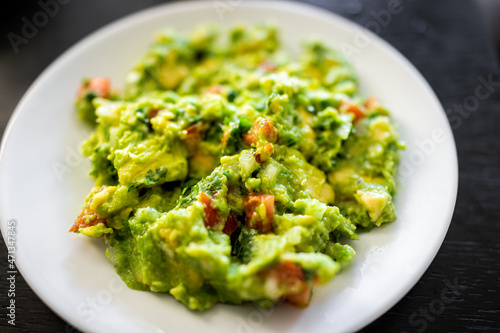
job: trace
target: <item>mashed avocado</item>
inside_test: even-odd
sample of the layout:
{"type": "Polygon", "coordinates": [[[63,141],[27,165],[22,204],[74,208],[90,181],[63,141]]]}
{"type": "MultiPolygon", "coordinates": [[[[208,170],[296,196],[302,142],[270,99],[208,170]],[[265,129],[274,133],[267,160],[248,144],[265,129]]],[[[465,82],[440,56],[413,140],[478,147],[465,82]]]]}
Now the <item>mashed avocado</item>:
{"type": "Polygon", "coordinates": [[[126,284],[133,289],[167,292],[193,310],[206,310],[218,302],[236,304],[253,301],[267,307],[283,299],[298,307],[309,304],[313,285],[326,283],[350,262],[355,252],[344,240],[357,240],[356,228],[368,229],[396,219],[393,200],[396,189],[394,178],[402,147],[387,110],[374,98],[365,99],[357,94],[357,80],[350,65],[334,50],[315,40],[304,43],[302,55],[294,61],[280,48],[277,30],[273,26],[236,27],[222,37],[213,26],[204,26],[187,35],[168,30],[159,33],[145,56],[127,75],[127,83],[123,93],[112,92],[107,78],[92,78],[83,82],[76,105],[82,119],[96,128],[92,135],[83,145],[83,154],[91,159],[96,185],[85,201],[82,211],[70,231],[102,239],[107,243],[107,255],[126,284]]]}

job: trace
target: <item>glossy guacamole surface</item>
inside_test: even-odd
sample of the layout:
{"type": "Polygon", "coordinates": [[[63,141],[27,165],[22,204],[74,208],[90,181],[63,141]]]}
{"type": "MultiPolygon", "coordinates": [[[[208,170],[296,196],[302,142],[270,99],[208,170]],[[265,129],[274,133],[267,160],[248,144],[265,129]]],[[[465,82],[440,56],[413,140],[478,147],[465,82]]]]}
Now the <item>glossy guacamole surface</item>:
{"type": "Polygon", "coordinates": [[[395,175],[402,146],[387,110],[374,98],[358,96],[356,77],[349,63],[336,51],[317,40],[304,41],[300,55],[292,57],[281,48],[278,30],[272,26],[238,26],[222,33],[212,26],[202,26],[187,34],[165,29],[157,34],[147,53],[128,74],[124,92],[115,92],[106,78],[90,78],[82,83],[76,105],[81,118],[95,129],[83,146],[83,152],[92,162],[96,184],[85,201],[83,209],[70,231],[101,239],[107,244],[106,254],[129,288],[169,293],[193,310],[205,310],[219,302],[235,304],[252,301],[266,307],[283,300],[297,306],[308,306],[314,285],[329,282],[356,254],[346,240],[357,240],[357,231],[370,229],[397,219],[392,199],[396,192],[395,175]]]}

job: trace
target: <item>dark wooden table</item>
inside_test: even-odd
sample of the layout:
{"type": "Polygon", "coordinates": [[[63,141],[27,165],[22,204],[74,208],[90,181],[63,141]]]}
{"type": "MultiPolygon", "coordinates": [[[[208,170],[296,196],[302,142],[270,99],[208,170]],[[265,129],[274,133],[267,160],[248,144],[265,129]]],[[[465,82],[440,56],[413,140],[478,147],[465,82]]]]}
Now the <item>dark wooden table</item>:
{"type": "MultiPolygon", "coordinates": [[[[484,20],[474,0],[446,0],[436,1],[400,0],[403,9],[396,15],[391,15],[390,21],[377,21],[376,16],[388,7],[388,0],[310,0],[309,2],[340,14],[363,25],[372,22],[379,22],[378,34],[402,52],[420,71],[430,83],[448,114],[455,135],[460,166],[459,194],[453,219],[445,241],[435,259],[421,279],[405,297],[383,316],[361,331],[363,332],[500,332],[500,211],[499,207],[500,178],[500,82],[495,42],[484,24],[484,20]],[[492,94],[475,105],[472,102],[482,78],[492,81],[492,94]],[[443,294],[450,284],[457,290],[443,299],[443,294]]],[[[22,17],[32,18],[41,8],[37,1],[8,3],[18,8],[2,9],[0,52],[0,134],[2,134],[9,118],[19,100],[36,77],[59,55],[83,37],[117,18],[162,1],[148,0],[141,1],[127,0],[61,0],[58,10],[35,35],[19,44],[17,52],[7,38],[9,31],[19,34],[23,24],[22,17]]],[[[46,307],[19,276],[16,285],[17,324],[15,328],[7,324],[6,313],[8,284],[7,277],[7,251],[2,240],[0,246],[0,332],[77,332],[46,307]]]]}

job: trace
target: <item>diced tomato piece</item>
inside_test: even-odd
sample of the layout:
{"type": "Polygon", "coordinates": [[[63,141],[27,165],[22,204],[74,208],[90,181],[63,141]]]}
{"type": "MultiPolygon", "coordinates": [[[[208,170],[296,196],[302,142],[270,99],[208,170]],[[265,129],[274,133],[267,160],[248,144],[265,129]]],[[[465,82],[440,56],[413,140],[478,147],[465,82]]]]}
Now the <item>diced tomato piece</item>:
{"type": "MultiPolygon", "coordinates": [[[[206,227],[213,227],[218,225],[224,221],[224,217],[218,212],[218,210],[213,207],[213,199],[203,192],[201,192],[199,196],[199,200],[203,205],[205,214],[204,223],[206,227]]],[[[235,215],[231,212],[225,223],[223,230],[224,233],[230,236],[238,227],[238,222],[235,215]]]]}
{"type": "Polygon", "coordinates": [[[212,202],[213,200],[208,195],[203,192],[201,192],[199,196],[199,198],[200,202],[204,205],[205,219],[205,226],[209,227],[213,227],[219,223],[220,222],[220,218],[218,213],[217,210],[212,207],[212,202]]]}
{"type": "Polygon", "coordinates": [[[271,268],[267,274],[266,278],[276,279],[280,285],[283,285],[287,288],[297,290],[292,293],[285,295],[285,299],[291,304],[298,307],[304,307],[308,305],[310,301],[312,292],[312,287],[309,285],[304,276],[304,271],[302,267],[288,260],[280,263],[271,268]]]}
{"type": "Polygon", "coordinates": [[[273,267],[273,273],[275,277],[279,280],[279,282],[288,286],[292,286],[296,284],[300,283],[304,281],[304,276],[302,267],[288,260],[286,260],[273,267]]]}
{"type": "Polygon", "coordinates": [[[232,134],[228,131],[226,132],[225,132],[221,140],[221,144],[223,148],[226,148],[227,144],[228,141],[231,135],[232,134]]]}
{"type": "Polygon", "coordinates": [[[198,145],[205,136],[206,132],[206,124],[202,122],[198,122],[188,127],[182,131],[181,135],[181,139],[183,143],[187,146],[190,151],[194,151],[198,145]]]}
{"type": "Polygon", "coordinates": [[[309,305],[312,294],[312,287],[307,284],[304,284],[304,286],[302,290],[296,293],[293,293],[286,296],[287,302],[297,307],[306,307],[309,305]]]}
{"type": "Polygon", "coordinates": [[[248,132],[244,134],[243,139],[246,144],[250,146],[252,144],[256,144],[260,136],[265,136],[266,140],[271,143],[275,143],[278,139],[279,135],[277,130],[270,121],[266,118],[261,117],[256,120],[248,132]]]}
{"type": "Polygon", "coordinates": [[[79,90],[78,94],[78,98],[82,98],[85,94],[90,93],[94,93],[97,97],[108,98],[110,93],[111,87],[111,83],[108,78],[100,77],[95,77],[90,79],[84,84],[82,84],[79,90]]]}
{"type": "Polygon", "coordinates": [[[249,132],[243,135],[243,140],[249,147],[251,144],[255,144],[257,141],[257,135],[255,133],[251,133],[249,132]]]}
{"type": "Polygon", "coordinates": [[[277,65],[271,61],[267,60],[263,60],[258,66],[258,68],[266,72],[272,72],[276,71],[277,67],[277,65]]]}
{"type": "Polygon", "coordinates": [[[208,87],[205,91],[205,93],[217,94],[221,95],[223,93],[224,89],[221,85],[216,85],[218,84],[208,87]]]}
{"type": "Polygon", "coordinates": [[[148,119],[152,119],[152,118],[156,117],[160,110],[156,109],[152,109],[148,114],[148,116],[147,114],[148,119]]]}
{"type": "Polygon", "coordinates": [[[380,103],[377,98],[376,98],[372,96],[368,98],[364,105],[367,110],[371,110],[380,106],[380,103]]]}
{"type": "Polygon", "coordinates": [[[248,227],[259,230],[259,233],[267,233],[272,231],[273,229],[274,212],[275,212],[274,202],[275,198],[274,195],[268,195],[251,193],[244,201],[244,209],[246,213],[246,222],[248,227]],[[263,207],[265,211],[261,211],[263,207]]]}
{"type": "Polygon", "coordinates": [[[223,233],[227,234],[229,237],[238,227],[238,222],[236,217],[234,213],[231,212],[224,226],[223,233]]]}
{"type": "Polygon", "coordinates": [[[82,228],[90,227],[99,223],[104,223],[106,226],[106,218],[100,218],[94,210],[90,210],[86,208],[79,214],[79,215],[70,229],[69,232],[74,232],[82,228]]]}
{"type": "Polygon", "coordinates": [[[358,105],[355,104],[350,101],[343,101],[338,110],[342,113],[349,113],[353,114],[354,118],[354,121],[358,121],[366,116],[366,110],[364,106],[358,105]]]}

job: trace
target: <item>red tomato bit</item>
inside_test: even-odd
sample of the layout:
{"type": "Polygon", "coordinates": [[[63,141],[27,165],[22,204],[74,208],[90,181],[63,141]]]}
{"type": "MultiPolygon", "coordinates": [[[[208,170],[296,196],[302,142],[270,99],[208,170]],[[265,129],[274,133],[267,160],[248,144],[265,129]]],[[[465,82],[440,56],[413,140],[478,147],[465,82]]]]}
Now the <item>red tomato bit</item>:
{"type": "Polygon", "coordinates": [[[106,226],[106,218],[100,218],[94,210],[90,210],[86,208],[79,214],[79,215],[70,229],[69,232],[74,232],[82,228],[93,226],[99,223],[104,223],[106,226]]]}
{"type": "Polygon", "coordinates": [[[266,277],[276,279],[280,284],[285,286],[288,289],[298,290],[283,297],[289,304],[299,307],[306,307],[310,301],[312,293],[312,288],[306,281],[303,268],[297,264],[287,260],[276,265],[269,270],[266,277]]]}
{"type": "Polygon", "coordinates": [[[213,227],[216,225],[220,222],[220,218],[217,210],[212,207],[212,204],[213,200],[208,195],[203,192],[201,192],[199,196],[199,200],[203,205],[204,206],[205,218],[204,222],[206,227],[213,227]]]}
{"type": "MultiPolygon", "coordinates": [[[[203,205],[205,214],[204,223],[206,227],[213,227],[218,225],[224,221],[224,217],[213,207],[213,199],[203,192],[201,192],[199,196],[199,200],[203,205]]],[[[230,236],[238,227],[238,222],[235,215],[232,211],[225,222],[222,232],[230,236]]]]}
{"type": "Polygon", "coordinates": [[[244,134],[243,139],[246,144],[250,146],[252,144],[256,144],[260,136],[265,136],[266,140],[271,143],[275,143],[278,139],[279,135],[277,130],[269,120],[261,117],[256,120],[248,132],[244,134]]]}
{"type": "Polygon", "coordinates": [[[367,110],[372,110],[380,106],[381,105],[377,98],[376,98],[372,96],[368,98],[364,105],[367,110]]]}
{"type": "Polygon", "coordinates": [[[206,124],[202,122],[197,122],[187,128],[181,132],[181,139],[183,143],[187,146],[190,151],[194,151],[205,136],[206,132],[206,124]]]}
{"type": "Polygon", "coordinates": [[[78,94],[78,98],[82,98],[88,93],[94,93],[97,97],[108,98],[110,93],[111,87],[111,83],[108,78],[100,77],[95,77],[88,80],[88,81],[81,85],[78,94]]]}
{"type": "Polygon", "coordinates": [[[236,217],[234,213],[232,212],[231,212],[226,222],[225,223],[224,228],[222,231],[229,236],[238,228],[238,222],[236,217]]]}
{"type": "Polygon", "coordinates": [[[216,94],[220,95],[222,94],[224,90],[223,86],[219,85],[216,84],[209,87],[205,90],[205,93],[210,94],[216,94]]]}
{"type": "Polygon", "coordinates": [[[354,122],[358,121],[366,116],[366,111],[364,106],[357,105],[353,103],[350,101],[343,101],[339,108],[340,113],[351,113],[354,117],[354,122]]]}
{"type": "Polygon", "coordinates": [[[277,68],[277,65],[271,61],[267,60],[263,60],[258,66],[258,68],[264,71],[269,73],[271,72],[275,72],[277,68]]]}
{"type": "Polygon", "coordinates": [[[275,208],[274,205],[274,195],[268,195],[251,193],[244,201],[244,209],[246,213],[246,222],[248,227],[259,230],[259,233],[267,233],[273,231],[273,224],[275,208]],[[258,207],[264,207],[265,213],[262,217],[262,212],[258,207]]]}
{"type": "Polygon", "coordinates": [[[150,119],[151,119],[157,116],[160,110],[158,109],[152,109],[148,114],[147,116],[149,120],[150,119]]]}

